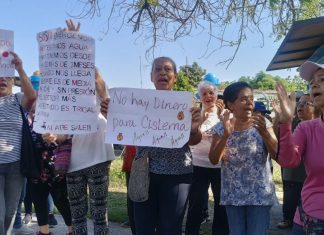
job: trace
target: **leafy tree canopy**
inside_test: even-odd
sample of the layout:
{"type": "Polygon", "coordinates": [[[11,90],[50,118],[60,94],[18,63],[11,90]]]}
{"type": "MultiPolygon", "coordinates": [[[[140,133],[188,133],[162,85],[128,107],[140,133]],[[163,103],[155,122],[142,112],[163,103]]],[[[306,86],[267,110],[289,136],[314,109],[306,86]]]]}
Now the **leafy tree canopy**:
{"type": "MultiPolygon", "coordinates": [[[[306,92],[307,90],[307,82],[298,76],[283,78],[279,76],[273,76],[262,71],[258,72],[254,77],[249,77],[243,76],[238,79],[238,81],[243,81],[249,83],[252,87],[253,89],[266,90],[275,90],[275,85],[276,81],[281,81],[284,85],[288,91],[302,91],[306,92]]],[[[221,85],[220,89],[222,89],[226,87],[226,85],[229,85],[229,82],[223,82],[221,85]]]]}
{"type": "Polygon", "coordinates": [[[152,42],[148,50],[153,49],[157,46],[160,41],[175,41],[181,38],[206,33],[210,36],[206,42],[206,55],[214,52],[220,47],[228,46],[234,48],[233,55],[229,55],[229,59],[223,62],[229,64],[233,61],[241,43],[248,39],[248,37],[257,34],[262,38],[272,36],[275,40],[279,40],[285,35],[294,21],[317,17],[323,15],[324,4],[322,0],[131,0],[78,0],[83,10],[76,17],[88,17],[103,16],[107,18],[108,27],[113,26],[119,30],[125,26],[132,26],[134,34],[136,33],[145,40],[151,40],[152,42]],[[264,35],[266,26],[270,24],[272,27],[272,31],[271,35],[264,35]],[[121,19],[119,27],[113,19],[121,19]]]}

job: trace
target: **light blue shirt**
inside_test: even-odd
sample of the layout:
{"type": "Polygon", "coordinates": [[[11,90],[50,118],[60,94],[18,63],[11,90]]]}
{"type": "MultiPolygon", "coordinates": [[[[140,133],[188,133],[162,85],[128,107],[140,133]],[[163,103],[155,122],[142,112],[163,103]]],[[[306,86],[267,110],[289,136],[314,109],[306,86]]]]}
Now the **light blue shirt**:
{"type": "MultiPolygon", "coordinates": [[[[275,188],[272,179],[268,157],[268,153],[261,136],[255,127],[251,127],[242,131],[234,131],[230,136],[227,142],[225,150],[225,154],[221,163],[221,198],[220,205],[226,205],[240,206],[251,205],[273,205],[275,201],[275,188]]],[[[219,136],[223,136],[224,130],[223,123],[218,123],[213,129],[213,134],[217,134],[219,136]]]]}

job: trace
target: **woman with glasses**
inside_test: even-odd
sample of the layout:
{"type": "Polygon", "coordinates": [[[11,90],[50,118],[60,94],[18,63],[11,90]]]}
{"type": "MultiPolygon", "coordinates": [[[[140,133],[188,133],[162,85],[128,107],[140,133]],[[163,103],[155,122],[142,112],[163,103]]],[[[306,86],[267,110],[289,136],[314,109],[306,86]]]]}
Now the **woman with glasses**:
{"type": "MultiPolygon", "coordinates": [[[[295,212],[300,200],[301,192],[306,176],[305,168],[303,163],[295,168],[282,168],[283,194],[283,220],[278,224],[278,228],[284,229],[293,227],[293,224],[295,212]]],[[[304,94],[306,95],[301,96],[299,100],[296,104],[296,117],[298,121],[297,125],[292,125],[293,131],[299,123],[305,121],[310,120],[314,118],[315,110],[314,105],[309,94],[304,94]]],[[[280,114],[280,109],[276,113],[280,114]]]]}
{"type": "MultiPolygon", "coordinates": [[[[301,192],[301,204],[297,210],[301,213],[299,218],[303,223],[306,234],[324,235],[324,173],[323,175],[324,167],[324,121],[323,114],[318,118],[301,122],[292,134],[290,125],[295,109],[296,103],[294,94],[288,96],[287,92],[282,84],[278,83],[276,87],[281,108],[280,117],[278,153],[278,163],[283,167],[296,167],[302,162],[304,163],[307,176],[301,192]]],[[[300,67],[300,76],[304,79],[309,82],[311,98],[315,107],[324,112],[324,64],[322,64],[324,52],[324,47],[320,47],[313,56],[300,67]]],[[[303,107],[311,107],[309,100],[298,105],[296,109],[303,107]]]]}
{"type": "Polygon", "coordinates": [[[254,104],[254,99],[252,87],[244,82],[237,82],[228,86],[224,91],[223,96],[225,105],[228,110],[224,112],[223,122],[218,123],[213,129],[213,139],[209,154],[210,161],[214,164],[221,162],[221,197],[220,204],[225,205],[230,229],[232,235],[266,235],[268,231],[270,218],[270,210],[276,199],[268,157],[268,152],[273,159],[275,157],[277,142],[271,123],[260,114],[253,116],[254,104]],[[233,116],[231,119],[230,114],[233,116]]]}

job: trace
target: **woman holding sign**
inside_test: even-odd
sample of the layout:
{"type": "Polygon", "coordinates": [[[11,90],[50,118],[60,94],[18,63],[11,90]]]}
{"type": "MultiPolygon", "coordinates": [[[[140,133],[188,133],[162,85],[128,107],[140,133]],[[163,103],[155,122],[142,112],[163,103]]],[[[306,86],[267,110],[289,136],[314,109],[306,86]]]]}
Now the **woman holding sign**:
{"type": "MultiPolygon", "coordinates": [[[[190,138],[187,144],[180,148],[141,147],[137,147],[136,159],[142,157],[145,153],[149,153],[149,167],[150,175],[149,198],[146,202],[134,202],[134,214],[136,234],[141,235],[151,235],[157,233],[161,235],[182,235],[182,223],[186,208],[192,177],[193,167],[192,162],[192,158],[189,145],[194,145],[200,142],[201,138],[201,133],[199,129],[200,121],[200,109],[196,108],[192,108],[192,123],[191,127],[190,138]]],[[[158,57],[153,62],[151,73],[151,80],[157,90],[168,90],[171,92],[177,80],[177,75],[176,66],[173,60],[167,57],[158,57]]],[[[106,114],[108,106],[107,99],[102,105],[102,112],[106,114]]]]}
{"type": "Polygon", "coordinates": [[[20,155],[22,139],[22,127],[23,123],[20,106],[25,110],[29,110],[32,106],[36,98],[36,94],[23,68],[22,60],[13,52],[9,52],[13,58],[12,63],[14,64],[21,80],[21,86],[24,93],[13,94],[14,78],[2,77],[0,79],[0,234],[5,234],[11,230],[10,226],[17,207],[24,181],[24,177],[20,172],[20,155]]]}

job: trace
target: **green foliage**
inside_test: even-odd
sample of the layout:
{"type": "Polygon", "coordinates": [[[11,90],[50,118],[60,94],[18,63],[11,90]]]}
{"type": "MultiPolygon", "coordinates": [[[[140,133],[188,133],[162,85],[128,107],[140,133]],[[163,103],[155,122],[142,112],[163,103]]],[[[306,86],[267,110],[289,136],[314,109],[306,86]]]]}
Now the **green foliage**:
{"type": "Polygon", "coordinates": [[[178,91],[191,91],[193,94],[195,91],[195,87],[192,86],[189,81],[189,77],[182,71],[181,70],[178,74],[177,81],[173,89],[173,90],[178,91]]]}
{"type": "Polygon", "coordinates": [[[202,79],[205,74],[206,74],[206,70],[202,68],[202,67],[197,64],[199,63],[194,62],[191,66],[187,65],[183,66],[180,67],[180,71],[182,71],[189,79],[189,83],[193,88],[197,88],[197,87],[199,83],[202,79]]]}
{"type": "Polygon", "coordinates": [[[219,87],[220,90],[224,90],[227,86],[237,81],[224,81],[223,83],[222,81],[219,87]]]}
{"type": "Polygon", "coordinates": [[[270,0],[269,3],[271,13],[273,18],[277,16],[277,20],[273,22],[273,32],[275,35],[277,40],[279,40],[284,37],[285,37],[292,23],[295,21],[308,19],[322,16],[324,12],[323,13],[323,9],[324,4],[323,0],[289,0],[291,1],[283,0],[270,0]]]}
{"type": "MultiPolygon", "coordinates": [[[[240,81],[246,82],[251,85],[253,89],[264,90],[275,90],[275,87],[276,81],[281,81],[286,88],[288,92],[295,91],[302,91],[306,92],[307,90],[307,82],[298,76],[283,78],[279,76],[273,76],[264,72],[265,71],[260,71],[253,77],[242,76],[237,80],[240,81]]],[[[233,82],[229,82],[227,81],[221,83],[220,89],[224,89],[227,86],[233,82]]]]}

